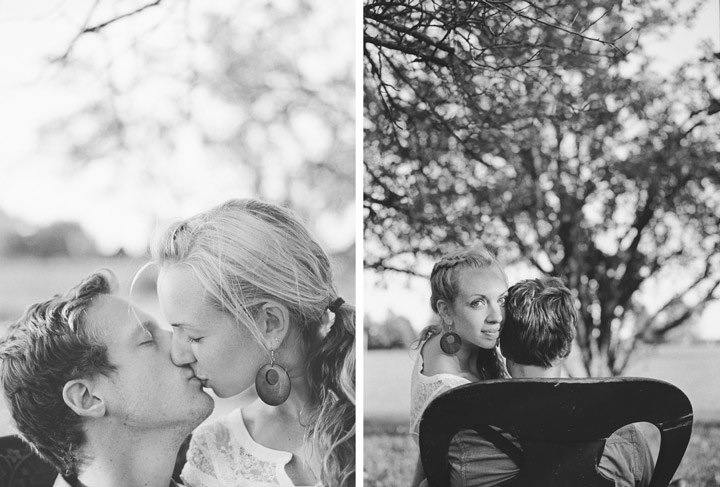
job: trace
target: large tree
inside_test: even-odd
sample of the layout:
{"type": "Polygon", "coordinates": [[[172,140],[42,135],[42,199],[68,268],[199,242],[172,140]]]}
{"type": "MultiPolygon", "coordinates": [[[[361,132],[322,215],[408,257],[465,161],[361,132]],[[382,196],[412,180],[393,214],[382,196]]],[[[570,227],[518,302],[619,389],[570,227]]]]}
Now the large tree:
{"type": "Polygon", "coordinates": [[[365,5],[365,212],[366,268],[417,273],[417,256],[435,257],[449,246],[462,245],[478,239],[497,249],[506,261],[526,261],[543,273],[563,277],[576,294],[581,314],[577,339],[588,375],[621,374],[639,340],[656,340],[696,315],[715,297],[720,283],[720,123],[720,65],[711,52],[665,77],[653,72],[640,42],[650,33],[693,17],[695,8],[681,12],[675,2],[521,2],[431,1],[418,0],[405,2],[370,1],[365,5]],[[678,293],[660,303],[640,302],[645,285],[666,277],[670,269],[682,269],[668,284],[678,293]]]}

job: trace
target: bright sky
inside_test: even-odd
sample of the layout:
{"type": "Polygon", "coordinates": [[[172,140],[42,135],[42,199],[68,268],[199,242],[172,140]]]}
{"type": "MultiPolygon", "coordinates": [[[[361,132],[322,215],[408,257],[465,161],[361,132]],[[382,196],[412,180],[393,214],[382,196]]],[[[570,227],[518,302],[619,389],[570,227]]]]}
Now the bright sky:
{"type": "MultiPolygon", "coordinates": [[[[64,155],[65,140],[57,140],[57,131],[40,132],[51,124],[61,124],[91,98],[107,96],[109,78],[102,73],[111,72],[119,90],[142,82],[143,96],[119,100],[117,109],[142,121],[151,118],[181,120],[187,102],[206,129],[215,135],[230,131],[243,116],[197,91],[188,103],[185,84],[171,77],[145,76],[146,67],[133,53],[133,39],[140,39],[144,47],[157,50],[158,69],[179,70],[192,56],[202,68],[212,68],[212,57],[173,44],[186,35],[196,35],[201,23],[184,26],[181,19],[201,19],[208,11],[245,22],[237,41],[246,44],[251,36],[260,36],[267,25],[266,2],[253,0],[243,3],[243,17],[237,17],[235,2],[168,2],[108,28],[103,36],[89,35],[76,44],[73,59],[80,60],[94,70],[63,69],[47,61],[62,54],[84,20],[95,0],[39,0],[31,2],[1,2],[0,7],[0,58],[4,67],[0,84],[0,210],[32,225],[45,225],[57,220],[78,221],[105,252],[114,252],[121,246],[131,253],[143,253],[149,236],[160,221],[190,216],[231,198],[257,195],[252,180],[235,155],[207,151],[197,130],[179,124],[174,132],[172,150],[153,144],[153,134],[142,123],[129,127],[127,136],[131,147],[123,161],[113,160],[113,155],[97,157],[86,168],[73,168],[64,155]],[[196,10],[185,17],[183,7],[196,10]]],[[[298,67],[319,87],[352,64],[354,55],[353,10],[351,3],[315,1],[310,25],[299,25],[290,47],[275,46],[294,53],[298,67]]],[[[309,115],[292,120],[292,127],[275,130],[279,140],[290,130],[297,136],[283,144],[254,148],[263,154],[263,194],[282,198],[286,189],[279,175],[330,149],[331,136],[323,121],[309,115]]],[[[354,202],[346,199],[335,212],[320,215],[314,230],[330,251],[345,249],[354,239],[354,202]]],[[[100,2],[102,9],[91,23],[110,15],[109,9],[125,11],[146,3],[137,0],[125,2],[100,2]]],[[[73,136],[79,140],[90,138],[98,125],[91,119],[86,123],[73,125],[73,136]]],[[[294,12],[295,1],[271,6],[276,11],[294,12]]]]}

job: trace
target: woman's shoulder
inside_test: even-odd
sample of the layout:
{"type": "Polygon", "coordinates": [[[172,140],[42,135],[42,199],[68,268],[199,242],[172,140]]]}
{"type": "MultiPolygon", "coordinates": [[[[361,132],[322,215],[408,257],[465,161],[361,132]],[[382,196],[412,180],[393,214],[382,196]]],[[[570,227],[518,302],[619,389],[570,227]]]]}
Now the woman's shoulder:
{"type": "Polygon", "coordinates": [[[474,379],[463,371],[453,356],[445,354],[440,348],[440,337],[436,335],[429,338],[421,347],[418,359],[421,363],[421,367],[419,371],[421,375],[429,378],[433,377],[440,379],[446,376],[453,378],[461,378],[467,382],[474,379]]]}

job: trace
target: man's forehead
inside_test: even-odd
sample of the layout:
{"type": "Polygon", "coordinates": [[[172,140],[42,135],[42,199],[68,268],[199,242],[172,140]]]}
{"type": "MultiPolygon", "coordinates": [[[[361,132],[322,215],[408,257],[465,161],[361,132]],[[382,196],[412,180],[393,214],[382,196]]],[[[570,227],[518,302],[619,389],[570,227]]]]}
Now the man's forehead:
{"type": "Polygon", "coordinates": [[[96,297],[87,311],[86,318],[86,323],[104,336],[126,336],[138,330],[142,330],[142,322],[147,320],[147,316],[140,310],[134,307],[126,300],[118,296],[109,294],[96,297]]]}

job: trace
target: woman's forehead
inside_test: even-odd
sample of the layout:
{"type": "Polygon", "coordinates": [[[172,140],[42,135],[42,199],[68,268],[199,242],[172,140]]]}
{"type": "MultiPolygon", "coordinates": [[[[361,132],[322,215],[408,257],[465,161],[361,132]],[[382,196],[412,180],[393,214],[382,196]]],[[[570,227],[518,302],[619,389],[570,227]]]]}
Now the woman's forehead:
{"type": "Polygon", "coordinates": [[[494,266],[479,268],[466,268],[462,269],[458,272],[457,279],[458,286],[457,287],[458,295],[470,295],[474,294],[493,295],[498,295],[504,293],[507,287],[504,277],[498,269],[494,266]]]}

